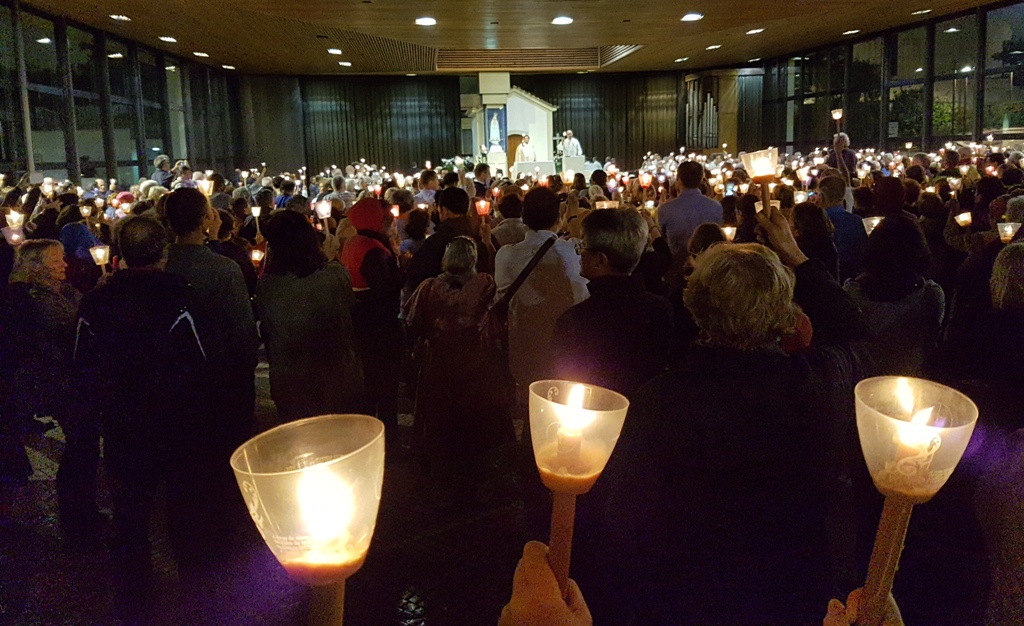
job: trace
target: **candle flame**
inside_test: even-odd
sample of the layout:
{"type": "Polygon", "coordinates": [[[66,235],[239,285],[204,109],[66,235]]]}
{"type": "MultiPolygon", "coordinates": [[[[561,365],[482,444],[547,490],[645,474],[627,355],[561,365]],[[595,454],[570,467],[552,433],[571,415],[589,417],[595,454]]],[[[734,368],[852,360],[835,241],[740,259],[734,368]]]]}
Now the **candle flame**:
{"type": "Polygon", "coordinates": [[[596,418],[596,414],[583,408],[586,391],[585,385],[575,384],[571,389],[564,409],[559,412],[559,418],[562,427],[560,431],[570,436],[580,436],[582,430],[592,424],[596,418]]]}
{"type": "Polygon", "coordinates": [[[905,413],[912,414],[914,410],[915,402],[914,394],[908,379],[904,377],[899,377],[896,383],[896,394],[898,402],[905,413]]]}
{"type": "Polygon", "coordinates": [[[348,526],[352,520],[355,508],[354,495],[351,487],[327,468],[322,466],[315,466],[305,470],[297,488],[299,508],[302,518],[308,532],[314,541],[329,541],[339,539],[348,533],[348,526]]]}

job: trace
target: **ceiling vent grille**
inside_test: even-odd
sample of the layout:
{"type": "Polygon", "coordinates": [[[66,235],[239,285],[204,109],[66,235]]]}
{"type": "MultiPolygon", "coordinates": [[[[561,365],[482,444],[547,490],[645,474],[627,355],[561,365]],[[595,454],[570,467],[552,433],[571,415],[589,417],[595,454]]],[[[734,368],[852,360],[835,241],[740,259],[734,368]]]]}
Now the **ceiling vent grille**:
{"type": "Polygon", "coordinates": [[[600,48],[600,65],[604,67],[622,59],[643,47],[642,45],[617,45],[613,46],[604,46],[600,48]]]}
{"type": "Polygon", "coordinates": [[[436,70],[449,72],[492,71],[500,70],[509,71],[551,71],[597,69],[601,64],[601,48],[554,48],[490,50],[484,49],[456,50],[438,50],[436,70]]]}

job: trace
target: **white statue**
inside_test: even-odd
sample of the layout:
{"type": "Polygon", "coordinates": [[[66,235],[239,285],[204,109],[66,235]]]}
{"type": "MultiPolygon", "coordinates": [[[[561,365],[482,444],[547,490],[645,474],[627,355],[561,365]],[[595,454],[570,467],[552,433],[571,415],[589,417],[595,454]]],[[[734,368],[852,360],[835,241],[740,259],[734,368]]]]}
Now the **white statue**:
{"type": "Polygon", "coordinates": [[[495,111],[490,122],[489,142],[493,145],[501,145],[501,134],[500,125],[498,119],[497,111],[495,111]]]}

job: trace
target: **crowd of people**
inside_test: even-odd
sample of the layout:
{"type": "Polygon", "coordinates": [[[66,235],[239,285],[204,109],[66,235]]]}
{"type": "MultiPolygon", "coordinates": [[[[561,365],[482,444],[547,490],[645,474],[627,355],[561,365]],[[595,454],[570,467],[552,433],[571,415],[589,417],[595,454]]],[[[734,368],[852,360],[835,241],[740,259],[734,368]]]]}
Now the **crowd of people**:
{"type": "MultiPolygon", "coordinates": [[[[732,154],[649,154],[638,171],[620,172],[613,162],[586,175],[494,178],[487,164],[398,174],[361,161],[323,173],[193,172],[187,162],[157,156],[154,175],[123,188],[99,179],[89,188],[26,177],[2,193],[0,344],[0,474],[6,482],[25,480],[32,470],[22,441],[40,416],[53,416],[67,441],[57,479],[61,531],[68,542],[97,542],[106,519],[97,509],[97,468],[102,461],[111,486],[118,603],[125,621],[140,620],[154,591],[147,526],[159,483],[166,485],[168,533],[183,583],[231,550],[232,524],[248,523],[226,459],[254,431],[255,371],[263,345],[278,423],[331,412],[374,415],[394,434],[402,393],[414,402],[415,450],[432,475],[431,500],[442,507],[487,499],[495,481],[493,454],[511,453],[532,533],[543,540],[551,502],[536,476],[529,439],[527,386],[548,377],[580,381],[618,391],[632,402],[617,449],[593,492],[580,499],[570,598],[563,603],[539,544],[527,544],[501,624],[785,624],[852,624],[857,593],[846,608],[835,600],[861,584],[881,505],[860,456],[852,401],[855,383],[876,374],[926,377],[963,390],[982,413],[973,443],[943,493],[916,512],[897,588],[903,613],[923,624],[1012,624],[1024,614],[1024,513],[1024,435],[1019,398],[1024,378],[1014,358],[1024,347],[1024,231],[1023,156],[984,145],[947,146],[937,154],[854,152],[840,133],[829,150],[783,156],[772,181],[752,178],[732,154]]],[[[903,623],[893,604],[886,624],[903,623]]]]}

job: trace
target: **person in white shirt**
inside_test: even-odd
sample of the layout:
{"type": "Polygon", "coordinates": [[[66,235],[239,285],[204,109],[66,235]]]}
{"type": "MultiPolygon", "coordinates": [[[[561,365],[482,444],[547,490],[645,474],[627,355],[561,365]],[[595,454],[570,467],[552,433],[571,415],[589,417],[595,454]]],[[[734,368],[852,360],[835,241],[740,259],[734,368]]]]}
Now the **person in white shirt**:
{"type": "MultiPolygon", "coordinates": [[[[587,280],[580,275],[580,258],[571,242],[559,240],[549,249],[511,301],[509,309],[509,352],[510,370],[517,384],[522,387],[551,375],[550,343],[556,321],[566,310],[588,298],[587,280]]],[[[523,202],[522,220],[528,229],[524,240],[518,244],[503,246],[498,250],[495,261],[496,298],[501,298],[545,241],[556,236],[553,230],[559,219],[560,205],[557,195],[548,188],[536,187],[527,194],[523,202]]]]}
{"type": "Polygon", "coordinates": [[[524,134],[522,143],[520,143],[516,151],[515,163],[533,162],[537,161],[535,149],[530,142],[530,137],[528,134],[524,134]]]}
{"type": "Polygon", "coordinates": [[[415,196],[414,200],[417,207],[422,204],[433,205],[436,193],[439,188],[439,182],[437,173],[433,170],[428,169],[421,172],[419,180],[419,186],[420,190],[415,196]]]}
{"type": "Polygon", "coordinates": [[[584,155],[580,142],[573,135],[573,130],[567,130],[561,145],[563,156],[570,157],[575,157],[584,155]]]}

